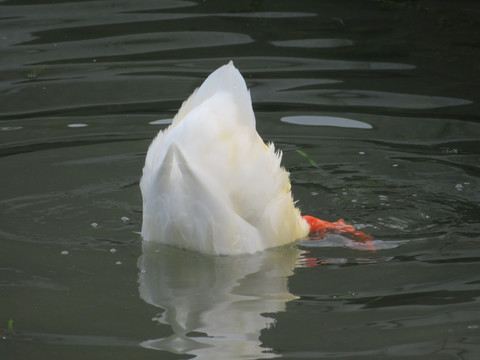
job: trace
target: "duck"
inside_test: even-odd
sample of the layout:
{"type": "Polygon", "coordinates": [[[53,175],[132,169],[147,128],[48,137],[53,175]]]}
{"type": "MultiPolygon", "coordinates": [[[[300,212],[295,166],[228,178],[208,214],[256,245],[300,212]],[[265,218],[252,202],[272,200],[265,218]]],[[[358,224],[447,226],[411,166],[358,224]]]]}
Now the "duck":
{"type": "Polygon", "coordinates": [[[356,230],[342,220],[330,223],[311,216],[303,216],[293,199],[289,173],[281,164],[282,152],[276,149],[273,143],[265,143],[256,130],[256,122],[250,94],[245,81],[231,60],[210,74],[203,83],[181,106],[170,125],[155,136],[147,151],[140,186],[143,202],[143,213],[141,235],[144,241],[152,241],[206,254],[221,255],[251,254],[291,243],[307,237],[312,232],[321,233],[334,232],[351,234],[367,242],[371,240],[369,236],[356,230]]]}

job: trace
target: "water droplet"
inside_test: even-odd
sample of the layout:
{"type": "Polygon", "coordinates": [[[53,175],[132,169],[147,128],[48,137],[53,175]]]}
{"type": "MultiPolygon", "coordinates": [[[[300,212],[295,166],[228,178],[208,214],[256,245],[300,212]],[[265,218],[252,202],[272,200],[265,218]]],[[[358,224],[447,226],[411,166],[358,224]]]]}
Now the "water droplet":
{"type": "Polygon", "coordinates": [[[108,250],[112,253],[116,253],[118,251],[114,248],[110,248],[112,249],[108,250]]]}
{"type": "Polygon", "coordinates": [[[67,255],[70,253],[66,250],[62,250],[64,251],[61,251],[61,255],[67,255]]]}
{"type": "Polygon", "coordinates": [[[461,184],[457,184],[456,183],[455,188],[457,191],[462,191],[464,190],[464,186],[461,184]]]}

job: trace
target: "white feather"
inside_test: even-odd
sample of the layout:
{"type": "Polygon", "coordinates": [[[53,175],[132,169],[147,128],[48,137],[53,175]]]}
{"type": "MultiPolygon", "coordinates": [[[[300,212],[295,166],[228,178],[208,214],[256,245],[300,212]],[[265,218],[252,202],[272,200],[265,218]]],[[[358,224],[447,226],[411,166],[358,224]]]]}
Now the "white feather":
{"type": "Polygon", "coordinates": [[[198,89],[184,103],[170,126],[155,137],[148,151],[140,185],[143,198],[143,213],[142,236],[147,241],[153,241],[210,254],[230,254],[253,253],[267,248],[286,244],[308,235],[309,227],[294,204],[290,190],[289,173],[280,166],[281,152],[275,152],[273,144],[266,145],[255,130],[255,119],[248,90],[241,75],[231,62],[212,73],[198,89]]]}

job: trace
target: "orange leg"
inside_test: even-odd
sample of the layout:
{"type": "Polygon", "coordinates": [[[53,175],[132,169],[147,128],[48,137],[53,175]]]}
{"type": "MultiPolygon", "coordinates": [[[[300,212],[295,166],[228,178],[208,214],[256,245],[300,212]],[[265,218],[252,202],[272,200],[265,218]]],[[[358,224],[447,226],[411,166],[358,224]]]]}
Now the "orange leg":
{"type": "Polygon", "coordinates": [[[332,223],[327,221],[321,220],[317,218],[310,216],[306,215],[301,217],[306,220],[310,227],[310,233],[319,233],[325,236],[327,232],[334,232],[348,234],[355,240],[364,243],[371,252],[376,250],[373,244],[372,239],[370,236],[360,231],[355,230],[353,226],[346,224],[344,220],[342,219],[332,223]]]}

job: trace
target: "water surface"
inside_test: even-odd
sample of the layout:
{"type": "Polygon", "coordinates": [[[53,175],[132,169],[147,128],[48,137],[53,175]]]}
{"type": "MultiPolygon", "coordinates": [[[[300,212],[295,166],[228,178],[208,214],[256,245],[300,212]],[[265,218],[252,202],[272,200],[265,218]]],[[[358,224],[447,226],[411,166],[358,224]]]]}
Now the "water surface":
{"type": "Polygon", "coordinates": [[[280,357],[288,359],[476,359],[480,352],[480,287],[479,156],[480,142],[478,64],[478,6],[465,0],[452,9],[421,1],[413,5],[368,1],[303,2],[145,1],[62,1],[58,2],[0,1],[0,210],[0,357],[7,359],[47,358],[250,359],[280,357]],[[329,220],[343,218],[374,237],[378,252],[368,252],[341,236],[312,240],[250,256],[213,257],[160,246],[143,245],[138,234],[141,226],[141,197],[138,184],[148,144],[158,131],[166,127],[182,102],[209,73],[232,58],[250,87],[260,135],[283,151],[283,165],[291,172],[292,190],[303,212],[329,220]]]}

